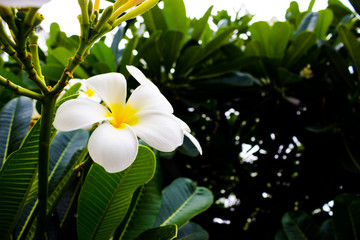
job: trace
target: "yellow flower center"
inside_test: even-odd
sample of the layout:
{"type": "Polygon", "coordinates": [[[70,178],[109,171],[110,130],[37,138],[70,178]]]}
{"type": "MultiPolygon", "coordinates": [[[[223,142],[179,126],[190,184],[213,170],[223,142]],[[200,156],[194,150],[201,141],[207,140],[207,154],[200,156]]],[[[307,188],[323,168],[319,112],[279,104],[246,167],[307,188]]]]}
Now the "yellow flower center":
{"type": "Polygon", "coordinates": [[[113,117],[110,121],[111,124],[116,128],[121,129],[125,128],[127,124],[131,126],[135,125],[138,121],[138,119],[136,115],[136,111],[134,109],[127,105],[124,107],[119,104],[114,104],[110,107],[111,112],[108,117],[113,117]]]}
{"type": "Polygon", "coordinates": [[[88,88],[84,93],[90,97],[92,97],[95,93],[92,89],[88,88]]]}

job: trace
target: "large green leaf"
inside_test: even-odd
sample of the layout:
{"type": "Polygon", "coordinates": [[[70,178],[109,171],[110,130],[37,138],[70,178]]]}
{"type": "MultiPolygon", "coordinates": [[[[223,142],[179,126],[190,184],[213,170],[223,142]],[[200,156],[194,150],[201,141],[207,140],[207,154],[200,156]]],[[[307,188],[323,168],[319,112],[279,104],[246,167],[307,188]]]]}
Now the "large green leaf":
{"type": "Polygon", "coordinates": [[[264,21],[254,22],[249,28],[250,33],[251,31],[251,39],[254,40],[258,41],[260,44],[261,50],[260,48],[261,54],[261,56],[268,56],[272,55],[270,53],[269,41],[270,37],[271,29],[270,25],[266,22],[264,21]]]}
{"type": "Polygon", "coordinates": [[[137,64],[133,62],[134,56],[133,52],[135,48],[136,48],[139,41],[139,36],[135,35],[132,39],[129,40],[122,54],[122,56],[120,60],[120,72],[124,73],[125,71],[126,73],[126,65],[135,65],[137,64]]]}
{"type": "Polygon", "coordinates": [[[310,12],[306,14],[306,15],[302,21],[299,27],[294,34],[294,38],[295,37],[299,34],[305,31],[312,31],[314,30],[317,23],[318,15],[318,13],[316,12],[310,12]]]}
{"type": "MultiPolygon", "coordinates": [[[[47,206],[47,215],[52,214],[59,201],[66,191],[70,185],[70,184],[74,182],[79,164],[81,164],[83,169],[85,168],[84,164],[88,164],[90,162],[88,152],[86,148],[82,151],[78,150],[78,151],[74,153],[66,168],[64,175],[48,197],[47,206]]],[[[27,240],[34,239],[35,234],[36,230],[36,224],[37,222],[34,216],[37,212],[37,207],[38,201],[36,201],[23,225],[20,233],[18,239],[23,239],[26,237],[27,240]]]]}
{"type": "Polygon", "coordinates": [[[318,17],[316,25],[314,31],[319,39],[322,40],[326,40],[327,34],[328,34],[328,30],[333,20],[334,16],[332,11],[328,9],[324,9],[326,10],[320,10],[318,13],[318,17]]]}
{"type": "Polygon", "coordinates": [[[0,220],[0,239],[8,239],[15,226],[17,221],[26,202],[27,195],[30,190],[37,171],[40,124],[39,120],[27,135],[18,150],[12,153],[6,160],[0,172],[0,213],[1,211],[0,220]]]}
{"type": "Polygon", "coordinates": [[[93,66],[96,70],[96,73],[99,74],[111,72],[116,72],[117,65],[116,64],[115,57],[111,48],[106,45],[103,41],[98,41],[100,42],[95,43],[93,47],[91,49],[91,55],[87,56],[87,60],[91,62],[93,66]]]}
{"type": "Polygon", "coordinates": [[[207,231],[206,231],[199,225],[195,223],[191,222],[189,222],[178,231],[178,237],[175,239],[180,240],[207,240],[209,239],[209,235],[207,231]]]}
{"type": "MultiPolygon", "coordinates": [[[[56,47],[58,48],[52,50],[49,54],[47,58],[47,63],[54,64],[58,64],[62,66],[64,66],[68,64],[69,58],[74,56],[74,52],[71,51],[64,47],[56,47]]],[[[87,79],[89,76],[84,69],[80,66],[78,67],[77,67],[74,73],[75,76],[83,79],[87,79]]]]}
{"type": "Polygon", "coordinates": [[[171,71],[170,70],[173,66],[180,52],[181,45],[184,35],[184,34],[178,31],[164,31],[161,37],[159,47],[160,45],[160,51],[162,55],[163,61],[163,63],[167,72],[171,71]]]}
{"type": "Polygon", "coordinates": [[[350,55],[353,61],[354,67],[356,71],[356,72],[360,77],[360,43],[357,39],[355,35],[345,26],[341,25],[338,29],[341,41],[344,43],[345,47],[350,55]]]}
{"type": "Polygon", "coordinates": [[[335,235],[337,240],[344,239],[360,239],[360,198],[353,194],[343,194],[336,197],[334,201],[333,213],[333,223],[335,235]]]}
{"type": "Polygon", "coordinates": [[[132,200],[131,204],[125,217],[121,224],[116,231],[114,235],[113,239],[118,239],[131,240],[135,238],[140,234],[148,229],[153,227],[160,210],[161,204],[161,179],[162,181],[161,170],[159,164],[156,164],[157,168],[154,176],[152,180],[148,183],[144,185],[139,187],[134,194],[132,200]]]}
{"type": "Polygon", "coordinates": [[[78,151],[84,148],[87,144],[89,133],[84,130],[76,130],[78,131],[64,132],[60,132],[55,136],[50,148],[49,171],[50,175],[49,176],[49,193],[51,194],[53,190],[54,190],[68,170],[68,166],[74,154],[78,151]]]}
{"type": "Polygon", "coordinates": [[[284,62],[289,67],[293,66],[299,59],[307,53],[310,48],[316,44],[316,36],[313,32],[305,31],[300,33],[292,40],[292,42],[285,55],[284,62]]]}
{"type": "Polygon", "coordinates": [[[177,235],[177,227],[174,223],[173,225],[163,226],[154,228],[147,230],[138,236],[135,240],[169,240],[174,239],[177,235]]]}
{"type": "Polygon", "coordinates": [[[298,211],[293,211],[285,214],[282,219],[282,225],[285,233],[288,239],[295,240],[319,240],[324,239],[326,235],[324,233],[320,227],[316,223],[313,218],[304,212],[298,211]]]}
{"type": "MultiPolygon", "coordinates": [[[[244,57],[241,57],[234,59],[231,61],[225,61],[222,63],[217,64],[214,66],[212,65],[207,68],[205,68],[197,73],[195,76],[191,76],[191,79],[205,79],[219,77],[223,76],[223,75],[232,73],[250,65],[253,64],[257,63],[259,59],[259,57],[253,56],[248,56],[244,57]]],[[[217,81],[222,81],[226,83],[229,81],[225,80],[218,79],[217,81]]],[[[210,82],[213,80],[209,80],[210,82]]]]}
{"type": "Polygon", "coordinates": [[[287,22],[277,22],[272,26],[271,31],[269,38],[269,50],[270,52],[268,56],[270,57],[277,58],[283,58],[286,49],[293,32],[292,31],[291,25],[287,22]]]}
{"type": "Polygon", "coordinates": [[[9,154],[18,149],[23,139],[26,135],[29,129],[31,118],[33,112],[33,108],[31,99],[24,97],[21,97],[14,99],[5,105],[3,109],[0,112],[0,168],[4,161],[9,154]]]}
{"type": "Polygon", "coordinates": [[[191,36],[192,39],[197,40],[201,40],[201,39],[205,32],[208,26],[209,17],[210,17],[213,6],[211,6],[201,18],[195,22],[191,36]]]}
{"type": "Polygon", "coordinates": [[[171,224],[176,224],[180,228],[186,224],[190,219],[209,208],[213,201],[213,196],[210,190],[204,187],[197,187],[195,183],[191,180],[187,178],[178,178],[165,188],[163,192],[161,209],[158,217],[156,221],[156,226],[163,226],[171,224]]]}
{"type": "Polygon", "coordinates": [[[163,14],[164,14],[169,31],[170,30],[180,31],[181,32],[186,35],[188,29],[187,24],[188,20],[186,14],[185,4],[184,4],[183,0],[163,0],[164,4],[163,14]]]}
{"type": "MultiPolygon", "coordinates": [[[[93,164],[86,178],[79,197],[77,227],[78,225],[78,235],[79,239],[109,239],[114,232],[116,228],[121,222],[125,216],[128,208],[131,202],[132,196],[136,189],[140,186],[151,180],[154,174],[155,168],[155,157],[152,151],[148,148],[144,146],[139,146],[138,156],[132,165],[124,171],[117,173],[107,173],[99,164],[93,164]]],[[[119,161],[122,161],[120,156],[119,161]]]]}
{"type": "Polygon", "coordinates": [[[156,5],[151,9],[151,10],[142,15],[143,18],[146,25],[146,27],[150,34],[151,34],[159,30],[161,30],[163,31],[168,29],[166,21],[163,13],[161,9],[156,5]]]}
{"type": "Polygon", "coordinates": [[[205,51],[201,46],[195,45],[196,46],[191,46],[187,48],[186,49],[179,57],[176,67],[175,75],[179,76],[184,75],[188,75],[192,70],[195,66],[195,62],[196,64],[200,58],[201,58],[205,51]]]}

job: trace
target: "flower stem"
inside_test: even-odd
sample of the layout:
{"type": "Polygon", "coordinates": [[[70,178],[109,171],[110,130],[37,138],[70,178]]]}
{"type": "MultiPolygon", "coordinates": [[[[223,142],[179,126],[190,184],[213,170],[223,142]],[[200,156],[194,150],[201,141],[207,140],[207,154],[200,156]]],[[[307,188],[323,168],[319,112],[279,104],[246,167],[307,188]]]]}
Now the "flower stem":
{"type": "Polygon", "coordinates": [[[8,79],[7,79],[0,75],[0,85],[8,89],[13,91],[14,94],[17,94],[25,96],[41,101],[43,100],[44,96],[40,94],[27,89],[15,84],[8,79]]]}
{"type": "Polygon", "coordinates": [[[40,122],[39,151],[38,174],[39,179],[38,204],[39,210],[38,214],[36,235],[35,239],[44,239],[44,235],[46,231],[47,227],[47,209],[48,189],[49,155],[50,146],[51,138],[51,131],[54,113],[55,109],[56,97],[52,95],[49,95],[44,98],[42,106],[42,116],[40,122]]]}

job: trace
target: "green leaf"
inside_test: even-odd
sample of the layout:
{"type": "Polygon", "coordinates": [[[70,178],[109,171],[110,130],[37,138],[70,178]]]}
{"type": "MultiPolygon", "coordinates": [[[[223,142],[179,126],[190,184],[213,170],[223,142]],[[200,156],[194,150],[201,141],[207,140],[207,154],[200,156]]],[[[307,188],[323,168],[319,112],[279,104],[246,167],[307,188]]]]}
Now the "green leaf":
{"type": "Polygon", "coordinates": [[[270,25],[266,22],[264,21],[254,22],[249,28],[250,33],[251,31],[251,39],[259,42],[260,44],[261,57],[262,56],[269,56],[271,55],[270,51],[269,42],[270,37],[271,29],[270,25]]]}
{"type": "Polygon", "coordinates": [[[161,209],[158,217],[156,221],[156,226],[165,226],[171,224],[176,224],[180,228],[186,224],[189,220],[200,213],[204,211],[212,205],[213,201],[213,196],[210,190],[204,187],[197,187],[195,183],[191,180],[187,178],[178,178],[165,188],[163,192],[161,209]]]}
{"type": "Polygon", "coordinates": [[[296,27],[297,27],[297,20],[300,14],[300,11],[298,3],[295,1],[291,1],[290,5],[286,12],[286,20],[292,24],[296,27]]]}
{"type": "Polygon", "coordinates": [[[306,14],[306,15],[302,21],[299,27],[294,34],[294,38],[295,37],[299,34],[305,31],[312,31],[314,30],[317,23],[318,17],[318,13],[316,12],[310,12],[306,14]]]}
{"type": "Polygon", "coordinates": [[[195,223],[191,222],[189,222],[178,231],[178,237],[175,239],[180,240],[207,240],[209,239],[209,235],[207,231],[206,231],[199,225],[195,223]]]}
{"type": "Polygon", "coordinates": [[[324,51],[327,55],[333,67],[332,69],[331,67],[331,71],[335,73],[337,77],[333,78],[337,81],[338,79],[340,84],[345,83],[347,87],[351,88],[350,89],[354,87],[354,81],[352,81],[352,77],[350,73],[349,73],[347,61],[346,62],[342,55],[331,46],[324,44],[323,47],[325,51],[324,51]]]}
{"type": "MultiPolygon", "coordinates": [[[[47,58],[47,62],[52,63],[58,64],[63,66],[67,65],[70,57],[73,57],[74,53],[75,52],[71,51],[64,47],[58,47],[54,49],[49,54],[47,58]]],[[[75,71],[74,74],[75,76],[80,78],[85,79],[89,78],[89,76],[84,69],[80,66],[78,66],[75,71]]]]}
{"type": "Polygon", "coordinates": [[[221,33],[220,33],[216,36],[209,42],[207,43],[205,47],[205,51],[202,57],[198,59],[198,62],[200,62],[204,60],[214,52],[222,46],[228,43],[232,36],[236,28],[232,26],[228,27],[226,27],[222,29],[221,33]]]}
{"type": "Polygon", "coordinates": [[[2,213],[0,216],[0,239],[8,239],[16,224],[25,205],[27,197],[37,172],[39,140],[40,121],[37,121],[25,138],[19,149],[11,154],[6,160],[0,172],[0,212],[2,213]]]}
{"type": "Polygon", "coordinates": [[[135,65],[137,64],[133,62],[134,60],[133,50],[136,49],[137,46],[139,41],[139,36],[135,35],[132,39],[130,39],[126,45],[121,58],[120,63],[120,72],[124,73],[124,72],[128,71],[126,69],[126,65],[135,65]]]}
{"type": "Polygon", "coordinates": [[[47,64],[43,64],[42,67],[42,72],[47,81],[48,80],[56,82],[60,79],[61,75],[63,74],[64,68],[62,65],[51,63],[47,64]]]}
{"type": "Polygon", "coordinates": [[[208,26],[209,17],[211,16],[211,12],[213,8],[211,5],[204,15],[200,19],[195,22],[192,34],[191,35],[191,39],[197,40],[201,40],[201,39],[205,32],[208,26]]]}
{"type": "Polygon", "coordinates": [[[24,97],[20,97],[14,99],[5,105],[3,109],[0,112],[0,168],[8,155],[9,155],[14,151],[18,149],[23,139],[26,135],[29,129],[30,125],[31,118],[33,111],[33,107],[31,99],[24,97]]]}
{"type": "Polygon", "coordinates": [[[340,25],[338,29],[341,41],[344,43],[345,47],[350,55],[352,60],[357,74],[360,74],[360,43],[352,32],[343,25],[340,25]]]}
{"type": "Polygon", "coordinates": [[[0,75],[5,78],[8,79],[15,84],[19,85],[20,86],[25,88],[29,88],[30,86],[26,83],[17,75],[16,75],[12,72],[4,68],[0,67],[0,75]]]}
{"type": "Polygon", "coordinates": [[[52,52],[52,50],[58,48],[58,47],[62,47],[68,50],[68,51],[75,52],[79,44],[79,37],[77,36],[70,37],[68,38],[65,33],[61,31],[59,26],[58,23],[52,23],[50,26],[50,30],[49,37],[46,41],[46,44],[49,50],[49,52],[52,52]]]}
{"type": "Polygon", "coordinates": [[[93,164],[86,178],[79,197],[77,227],[78,225],[78,235],[79,239],[109,239],[125,216],[131,202],[132,195],[138,187],[151,180],[154,174],[155,168],[155,157],[152,151],[148,148],[143,146],[139,146],[138,156],[132,165],[124,171],[117,173],[107,173],[99,164],[93,164]]]}
{"type": "Polygon", "coordinates": [[[268,56],[274,58],[283,58],[286,49],[293,32],[292,33],[291,25],[287,22],[277,22],[272,26],[271,31],[269,38],[269,50],[270,52],[268,56]]]}
{"type": "Polygon", "coordinates": [[[163,11],[157,6],[159,5],[155,5],[151,10],[142,15],[143,18],[147,29],[151,35],[155,32],[159,30],[163,31],[168,29],[164,14],[163,15],[163,11]]]}
{"type": "Polygon", "coordinates": [[[181,32],[185,35],[187,34],[188,29],[187,24],[188,20],[186,14],[185,4],[184,4],[183,0],[163,0],[164,4],[163,14],[164,14],[169,31],[170,30],[180,31],[181,32]]]}
{"type": "Polygon", "coordinates": [[[192,70],[195,66],[195,63],[199,61],[197,60],[204,54],[205,50],[200,46],[194,45],[196,46],[191,46],[187,48],[186,49],[179,57],[178,61],[176,65],[175,76],[183,75],[187,76],[192,70]]]}
{"type": "MultiPolygon", "coordinates": [[[[195,76],[191,76],[191,79],[205,79],[218,77],[235,72],[252,64],[258,63],[259,58],[254,56],[248,56],[244,57],[241,57],[234,59],[231,61],[225,61],[221,63],[214,65],[209,66],[208,68],[204,68],[203,70],[198,72],[195,76]]],[[[223,80],[224,82],[228,82],[227,80],[223,80]]],[[[219,81],[223,81],[220,78],[219,81]]]]}
{"type": "Polygon", "coordinates": [[[292,41],[292,42],[285,55],[284,62],[288,67],[290,67],[294,64],[303,56],[307,53],[310,48],[316,44],[316,36],[313,32],[306,31],[299,33],[292,41]]]}
{"type": "Polygon", "coordinates": [[[328,9],[324,9],[326,10],[320,10],[318,13],[318,17],[316,25],[314,31],[319,39],[322,40],[326,40],[326,39],[330,25],[331,25],[334,16],[332,11],[328,9]]]}
{"type": "Polygon", "coordinates": [[[334,234],[335,232],[336,239],[360,239],[360,198],[353,194],[343,194],[336,197],[334,201],[333,213],[334,234]]]}
{"type": "Polygon", "coordinates": [[[159,43],[164,65],[167,72],[171,71],[170,70],[173,66],[180,52],[180,49],[184,34],[178,31],[167,31],[162,33],[162,35],[159,43]]]}
{"type": "Polygon", "coordinates": [[[91,58],[87,60],[91,61],[92,58],[93,67],[97,70],[97,74],[99,74],[111,72],[116,72],[117,67],[115,57],[111,48],[106,45],[103,41],[98,41],[100,42],[95,43],[93,47],[91,49],[91,55],[87,58],[91,58]],[[97,64],[102,64],[100,65],[97,64]]]}
{"type": "Polygon", "coordinates": [[[124,239],[129,240],[133,239],[146,230],[153,227],[160,210],[161,204],[161,171],[159,164],[156,164],[157,168],[154,176],[152,180],[148,183],[138,188],[134,194],[132,200],[131,204],[125,217],[121,224],[116,231],[114,235],[114,239],[124,239]]]}
{"type": "Polygon", "coordinates": [[[126,29],[124,26],[120,25],[119,25],[117,30],[112,40],[111,44],[111,48],[117,64],[119,63],[118,60],[120,59],[121,55],[121,51],[119,49],[119,45],[124,36],[126,29]]]}
{"type": "Polygon", "coordinates": [[[195,146],[187,136],[184,136],[184,140],[182,145],[178,148],[178,152],[179,151],[183,154],[187,155],[188,156],[195,157],[199,155],[199,152],[195,146]]]}
{"type": "Polygon", "coordinates": [[[77,98],[79,95],[78,91],[80,90],[81,85],[80,81],[72,86],[67,90],[65,92],[61,97],[56,103],[56,108],[57,108],[63,103],[71,99],[77,98]]]}
{"type": "MultiPolygon", "coordinates": [[[[86,146],[88,137],[89,135],[87,131],[81,130],[69,132],[61,132],[55,136],[51,146],[49,168],[50,168],[49,183],[49,193],[47,209],[47,214],[51,214],[60,199],[68,188],[68,187],[74,180],[76,176],[74,170],[76,166],[84,161],[88,154],[87,149],[81,150],[86,146]]],[[[26,219],[19,235],[21,236],[26,234],[28,239],[33,239],[36,229],[36,219],[33,218],[32,214],[36,213],[36,208],[39,201],[36,201],[31,212],[26,219]],[[27,234],[27,227],[30,223],[31,226],[27,234]]],[[[37,185],[35,185],[35,186],[37,190],[37,185]]]]}
{"type": "Polygon", "coordinates": [[[147,230],[139,235],[135,240],[170,240],[176,238],[177,234],[177,227],[174,223],[173,225],[158,227],[147,230]]]}
{"type": "Polygon", "coordinates": [[[312,217],[308,215],[304,212],[298,211],[293,211],[285,214],[282,219],[282,225],[285,233],[288,239],[295,240],[319,240],[324,239],[325,235],[318,225],[317,225],[312,217]]]}
{"type": "Polygon", "coordinates": [[[53,140],[50,148],[49,169],[49,195],[54,190],[68,170],[67,168],[74,154],[79,150],[83,149],[86,145],[89,137],[89,133],[84,130],[76,130],[78,131],[65,132],[61,132],[56,135],[53,140]]]}

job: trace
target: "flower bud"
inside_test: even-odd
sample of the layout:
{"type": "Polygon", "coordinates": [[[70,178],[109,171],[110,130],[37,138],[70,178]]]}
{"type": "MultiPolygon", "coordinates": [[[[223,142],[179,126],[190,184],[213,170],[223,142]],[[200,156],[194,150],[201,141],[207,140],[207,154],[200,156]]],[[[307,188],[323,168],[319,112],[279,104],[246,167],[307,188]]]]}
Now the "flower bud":
{"type": "Polygon", "coordinates": [[[103,12],[98,22],[95,26],[94,31],[96,32],[100,32],[105,23],[107,23],[107,22],[113,13],[114,8],[111,4],[111,6],[108,6],[103,12]]]}
{"type": "Polygon", "coordinates": [[[133,18],[144,13],[149,10],[156,5],[159,0],[147,0],[138,6],[134,9],[124,15],[115,21],[113,25],[114,27],[118,25],[123,22],[133,18]]]}

